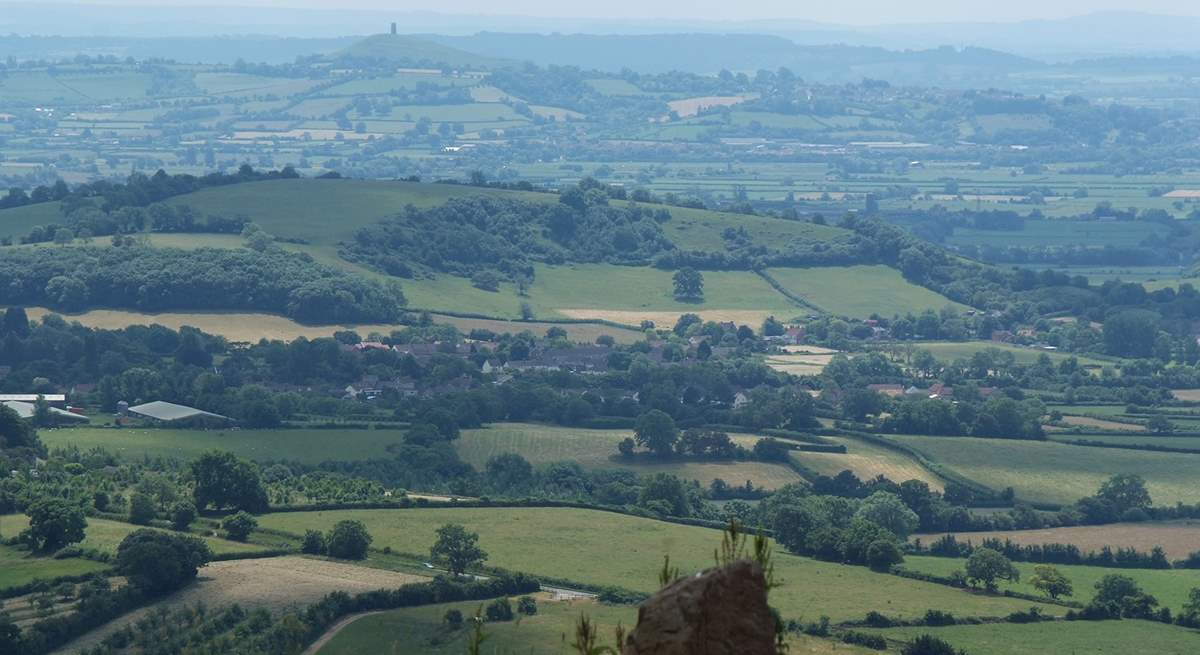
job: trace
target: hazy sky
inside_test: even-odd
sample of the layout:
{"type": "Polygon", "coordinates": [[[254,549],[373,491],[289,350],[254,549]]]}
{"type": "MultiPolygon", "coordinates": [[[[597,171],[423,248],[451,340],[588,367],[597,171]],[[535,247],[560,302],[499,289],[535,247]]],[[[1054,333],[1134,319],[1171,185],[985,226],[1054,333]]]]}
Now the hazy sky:
{"type": "Polygon", "coordinates": [[[1060,18],[1100,11],[1125,11],[1200,16],[1200,3],[1196,0],[990,0],[758,0],[610,0],[598,3],[567,0],[375,0],[73,0],[93,4],[112,4],[169,6],[226,5],[328,9],[352,9],[449,13],[495,14],[582,18],[595,17],[612,19],[669,17],[703,20],[804,19],[855,24],[872,24],[898,22],[985,21],[1011,21],[1035,18],[1060,18]]]}

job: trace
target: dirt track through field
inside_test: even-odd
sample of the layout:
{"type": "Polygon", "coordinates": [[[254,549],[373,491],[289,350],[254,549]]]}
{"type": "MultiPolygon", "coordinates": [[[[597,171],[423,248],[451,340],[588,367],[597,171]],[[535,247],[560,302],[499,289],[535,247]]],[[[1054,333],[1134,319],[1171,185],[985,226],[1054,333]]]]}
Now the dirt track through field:
{"type": "Polygon", "coordinates": [[[123,627],[134,623],[158,606],[177,608],[201,603],[213,609],[236,603],[245,608],[263,607],[273,611],[308,606],[333,591],[344,591],[351,594],[396,587],[425,580],[423,577],[343,563],[293,556],[283,557],[215,562],[202,569],[196,582],[156,604],[134,611],[80,637],[55,653],[76,653],[96,646],[108,635],[123,627]]]}

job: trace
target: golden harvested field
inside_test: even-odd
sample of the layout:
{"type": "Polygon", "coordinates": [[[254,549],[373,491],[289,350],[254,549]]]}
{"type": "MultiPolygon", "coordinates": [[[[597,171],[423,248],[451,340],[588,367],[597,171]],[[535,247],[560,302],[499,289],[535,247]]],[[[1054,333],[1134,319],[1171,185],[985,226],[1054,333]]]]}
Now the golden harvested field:
{"type": "MultiPolygon", "coordinates": [[[[1097,526],[1079,526],[1029,530],[958,533],[956,537],[961,541],[969,540],[977,544],[988,538],[1007,539],[1022,545],[1038,545],[1048,543],[1072,544],[1084,551],[1099,550],[1105,546],[1135,548],[1140,551],[1148,551],[1159,545],[1166,551],[1168,558],[1177,559],[1183,558],[1192,552],[1200,550],[1200,519],[1169,522],[1126,523],[1097,526]]],[[[942,534],[913,535],[926,543],[936,540],[942,534]]]]}
{"type": "Polygon", "coordinates": [[[1176,390],[1172,391],[1172,394],[1177,400],[1193,402],[1200,402],[1200,389],[1187,389],[1183,390],[1176,390]]]}
{"type": "MultiPolygon", "coordinates": [[[[365,338],[374,331],[386,335],[407,326],[396,324],[331,325],[322,326],[304,325],[283,316],[259,313],[232,313],[176,312],[152,314],[121,310],[100,309],[77,314],[62,314],[67,321],[80,323],[89,327],[105,329],[120,329],[134,325],[162,325],[176,330],[183,326],[195,327],[207,333],[223,336],[232,341],[255,342],[264,339],[289,341],[301,337],[310,339],[330,336],[338,330],[354,330],[365,338]]],[[[542,322],[525,322],[455,317],[433,314],[434,322],[453,325],[465,333],[476,328],[487,329],[497,333],[530,331],[541,336],[552,327],[561,327],[567,331],[569,340],[592,344],[599,335],[611,335],[618,342],[631,343],[644,337],[640,331],[597,324],[561,324],[542,322]]],[[[30,318],[39,318],[53,312],[43,308],[28,308],[30,318]]]]}
{"type": "Polygon", "coordinates": [[[1063,416],[1063,422],[1071,426],[1079,426],[1107,430],[1112,430],[1142,432],[1146,432],[1146,427],[1140,424],[1128,423],[1083,416],[1063,416]]]}
{"type": "Polygon", "coordinates": [[[702,110],[713,107],[727,107],[737,105],[757,95],[718,96],[709,96],[688,98],[671,101],[667,103],[670,109],[675,112],[681,117],[688,117],[697,115],[702,110]]]}
{"type": "Polygon", "coordinates": [[[128,614],[84,635],[59,652],[75,652],[95,646],[106,636],[126,625],[132,624],[155,608],[161,607],[176,608],[201,603],[211,608],[237,603],[246,608],[264,607],[273,611],[291,608],[301,608],[317,601],[330,592],[341,591],[353,594],[384,588],[393,588],[424,580],[423,577],[338,562],[294,556],[272,558],[215,562],[201,569],[196,582],[155,604],[128,614]]]}
{"type": "Polygon", "coordinates": [[[846,454],[793,451],[790,456],[797,461],[823,475],[833,476],[844,470],[850,470],[863,481],[882,475],[898,483],[911,479],[924,481],[933,489],[939,491],[944,490],[944,481],[912,458],[903,453],[849,437],[824,437],[834,442],[844,444],[847,448],[846,454]]]}
{"type": "Polygon", "coordinates": [[[832,360],[834,354],[808,354],[797,353],[782,355],[770,355],[763,361],[766,365],[775,370],[794,375],[819,375],[832,360]]]}

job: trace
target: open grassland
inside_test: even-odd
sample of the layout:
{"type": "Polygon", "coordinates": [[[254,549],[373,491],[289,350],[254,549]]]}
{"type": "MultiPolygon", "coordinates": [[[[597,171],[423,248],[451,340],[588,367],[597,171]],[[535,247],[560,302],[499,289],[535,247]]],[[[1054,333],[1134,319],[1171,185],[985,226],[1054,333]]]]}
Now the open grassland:
{"type": "Polygon", "coordinates": [[[856,318],[866,318],[874,314],[887,317],[909,313],[919,313],[927,309],[939,310],[947,306],[954,306],[964,310],[968,308],[934,292],[906,281],[897,270],[880,265],[843,267],[787,268],[772,268],[767,271],[784,289],[823,310],[838,315],[856,318]]]}
{"type": "MultiPolygon", "coordinates": [[[[301,535],[308,529],[327,530],[340,519],[362,520],[375,539],[375,548],[389,546],[401,553],[427,554],[440,525],[459,522],[480,534],[479,545],[490,554],[488,564],[513,570],[599,585],[614,585],[645,592],[658,590],[657,577],[665,553],[687,573],[712,566],[712,553],[722,537],[719,531],[598,511],[558,508],[409,509],[405,510],[354,510],[270,514],[260,517],[260,526],[301,535]]],[[[772,600],[786,618],[814,619],[826,614],[835,621],[862,618],[869,609],[909,617],[921,616],[927,608],[950,610],[960,615],[996,616],[1029,606],[1029,602],[973,594],[943,586],[874,573],[865,568],[820,562],[776,552],[776,573],[784,585],[772,592],[772,600]]],[[[1047,607],[1048,612],[1058,614],[1061,608],[1047,607]]]]}
{"type": "MultiPolygon", "coordinates": [[[[457,609],[466,617],[474,616],[481,602],[451,603],[374,613],[362,616],[345,625],[315,651],[316,655],[349,655],[402,652],[406,655],[457,655],[466,651],[468,628],[452,629],[445,624],[444,616],[450,609],[457,609]]],[[[573,639],[574,626],[580,615],[585,615],[597,625],[601,643],[614,643],[613,631],[619,623],[629,630],[636,624],[637,612],[634,606],[608,605],[589,600],[549,601],[546,593],[534,595],[538,602],[538,614],[517,621],[486,624],[485,652],[528,653],[535,655],[560,655],[573,639]]],[[[834,642],[801,635],[789,639],[789,653],[808,655],[831,653],[858,655],[874,652],[834,642]]]]}
{"type": "Polygon", "coordinates": [[[260,461],[293,461],[308,465],[329,461],[356,461],[391,457],[386,448],[390,445],[402,443],[404,434],[399,430],[322,429],[238,430],[193,430],[162,428],[112,428],[79,427],[40,431],[40,437],[48,447],[55,448],[74,446],[85,451],[97,446],[131,461],[146,456],[189,460],[213,449],[233,452],[239,457],[260,461]]]}
{"type": "Polygon", "coordinates": [[[237,604],[246,609],[265,608],[270,610],[301,609],[336,591],[354,594],[385,588],[393,588],[424,580],[417,576],[338,562],[294,556],[274,558],[213,562],[201,569],[195,582],[151,605],[129,613],[90,632],[70,643],[62,652],[78,652],[96,646],[107,636],[126,626],[133,624],[160,608],[173,609],[202,605],[212,608],[237,604]]]}
{"type": "Polygon", "coordinates": [[[955,437],[900,436],[895,438],[920,450],[933,460],[946,465],[969,478],[996,489],[1013,486],[1018,498],[1034,502],[1069,503],[1094,494],[1104,480],[1118,473],[1138,474],[1145,478],[1155,505],[1172,505],[1177,502],[1192,503],[1200,502],[1200,487],[1197,483],[1197,473],[1200,469],[1200,455],[1072,446],[1055,442],[955,437]]]}
{"type": "MultiPolygon", "coordinates": [[[[1104,567],[1054,564],[1071,582],[1074,588],[1072,599],[1086,603],[1093,599],[1096,583],[1106,575],[1119,574],[1135,579],[1142,588],[1159,600],[1161,605],[1169,607],[1173,613],[1178,612],[1187,601],[1190,589],[1200,587],[1200,570],[1176,569],[1155,570],[1151,569],[1119,569],[1104,567]]],[[[966,559],[922,556],[907,556],[901,566],[906,569],[942,576],[948,576],[955,571],[964,570],[966,559]]],[[[1029,581],[1033,576],[1036,563],[1013,563],[1020,570],[1020,580],[1015,583],[1000,581],[1000,588],[1035,595],[1040,594],[1029,581]]]]}
{"type": "Polygon", "coordinates": [[[1143,432],[1147,430],[1146,426],[1136,423],[1123,422],[1087,416],[1076,416],[1068,415],[1063,417],[1063,422],[1068,426],[1077,426],[1085,428],[1092,428],[1100,430],[1143,432]]]}
{"type": "Polygon", "coordinates": [[[1031,364],[1036,362],[1041,355],[1047,355],[1055,364],[1074,356],[1082,367],[1100,367],[1113,366],[1118,362],[1091,357],[1075,355],[1054,351],[1049,351],[992,341],[969,341],[965,342],[924,342],[913,345],[914,350],[928,350],[940,361],[950,362],[956,359],[969,359],[978,351],[995,350],[1012,354],[1017,364],[1031,364]]]}
{"type": "Polygon", "coordinates": [[[28,234],[32,228],[36,226],[62,222],[63,217],[60,211],[58,202],[48,202],[27,205],[20,207],[0,210],[0,237],[11,237],[15,239],[28,234]]]}
{"type": "Polygon", "coordinates": [[[824,437],[831,441],[845,445],[847,449],[846,454],[793,451],[789,456],[801,464],[823,475],[833,476],[844,470],[850,470],[863,481],[882,475],[898,483],[912,479],[924,481],[933,489],[940,491],[944,488],[944,481],[905,453],[876,445],[850,437],[824,437]]]}
{"type": "Polygon", "coordinates": [[[896,628],[868,631],[882,635],[896,648],[923,634],[931,634],[972,655],[1028,655],[1034,653],[1070,653],[1080,655],[1128,655],[1139,653],[1161,655],[1191,655],[1200,650],[1200,632],[1170,625],[1145,621],[1123,620],[1094,622],[1088,621],[1021,624],[1002,623],[978,625],[966,625],[932,628],[928,627],[896,628]]]}
{"type": "MultiPolygon", "coordinates": [[[[1167,522],[1123,523],[1098,526],[1079,526],[1026,530],[957,533],[957,539],[978,544],[989,538],[1008,540],[1021,545],[1039,545],[1049,543],[1073,544],[1083,551],[1098,551],[1107,546],[1113,548],[1124,547],[1146,552],[1160,545],[1170,559],[1180,559],[1195,551],[1200,550],[1200,520],[1183,520],[1167,522]]],[[[915,535],[928,545],[943,534],[915,535]]]]}
{"type": "Polygon", "coordinates": [[[1192,436],[1162,436],[1150,434],[1129,435],[1125,434],[1081,434],[1070,432],[1059,431],[1048,435],[1052,441],[1084,441],[1123,445],[1152,446],[1200,450],[1200,437],[1192,436]]]}
{"type": "MultiPolygon", "coordinates": [[[[471,631],[469,622],[456,629],[448,626],[444,620],[447,610],[458,609],[464,617],[474,616],[483,601],[440,604],[374,613],[362,617],[345,626],[315,652],[321,655],[357,655],[363,653],[385,653],[402,652],[406,655],[455,655],[466,652],[468,637],[471,631]]],[[[499,653],[508,652],[538,655],[558,654],[564,652],[563,634],[573,635],[574,625],[580,614],[585,614],[598,625],[603,641],[612,643],[614,630],[619,623],[629,628],[636,624],[637,609],[632,606],[608,605],[589,600],[549,601],[545,593],[534,596],[538,601],[538,614],[515,621],[486,624],[485,651],[499,653]]]]}
{"type": "MultiPolygon", "coordinates": [[[[128,534],[143,527],[127,523],[104,519],[88,518],[84,541],[78,543],[81,548],[91,549],[114,554],[119,544],[128,534]]],[[[209,536],[202,537],[215,554],[257,552],[263,550],[263,546],[236,542],[209,536]]],[[[14,534],[28,527],[28,517],[20,514],[0,515],[0,534],[14,534]]]]}
{"type": "Polygon", "coordinates": [[[648,267],[633,267],[608,264],[578,264],[563,266],[535,265],[535,278],[524,296],[519,295],[513,284],[501,284],[499,292],[488,292],[473,287],[468,279],[443,274],[433,278],[403,281],[402,286],[410,307],[455,312],[467,312],[502,318],[520,317],[522,304],[528,304],[536,317],[551,318],[597,319],[635,326],[643,320],[651,320],[661,326],[672,326],[682,313],[698,313],[707,320],[731,320],[756,327],[769,315],[786,318],[804,312],[754,273],[742,271],[706,271],[703,302],[682,302],[673,298],[672,272],[648,267]]]}
{"type": "MultiPolygon", "coordinates": [[[[684,461],[653,462],[647,458],[629,459],[618,457],[618,443],[634,434],[629,430],[598,430],[525,424],[498,424],[491,427],[464,431],[454,445],[460,456],[478,470],[483,470],[491,457],[506,453],[517,453],[536,465],[569,460],[589,469],[623,468],[646,476],[663,471],[688,480],[697,480],[706,487],[717,477],[737,486],[749,480],[757,487],[775,489],[802,479],[788,466],[753,461],[710,462],[684,461]]],[[[736,443],[751,449],[758,438],[750,435],[730,435],[736,443]]]]}
{"type": "MultiPolygon", "coordinates": [[[[27,550],[0,544],[0,590],[11,587],[22,585],[37,579],[50,579],[67,576],[72,576],[105,570],[108,566],[102,563],[79,558],[70,558],[58,559],[31,555],[27,550]]],[[[16,522],[0,521],[5,531],[0,536],[7,538],[15,536],[15,531],[9,527],[16,522]]]]}
{"type": "MultiPolygon", "coordinates": [[[[311,244],[329,246],[351,237],[356,229],[401,211],[407,205],[426,207],[442,204],[451,198],[481,195],[514,198],[535,202],[557,202],[558,195],[550,193],[509,191],[459,185],[427,184],[391,181],[297,179],[261,181],[211,188],[170,199],[171,204],[189,205],[201,213],[244,214],[273,234],[304,239],[311,244]]],[[[724,250],[723,232],[727,227],[743,228],[754,241],[776,244],[797,240],[822,241],[848,237],[850,233],[840,228],[772,218],[723,213],[691,208],[665,207],[673,218],[663,225],[664,233],[682,249],[724,250]]],[[[495,114],[497,104],[477,104],[470,107],[495,114]]],[[[0,213],[0,226],[5,222],[0,213]]]]}

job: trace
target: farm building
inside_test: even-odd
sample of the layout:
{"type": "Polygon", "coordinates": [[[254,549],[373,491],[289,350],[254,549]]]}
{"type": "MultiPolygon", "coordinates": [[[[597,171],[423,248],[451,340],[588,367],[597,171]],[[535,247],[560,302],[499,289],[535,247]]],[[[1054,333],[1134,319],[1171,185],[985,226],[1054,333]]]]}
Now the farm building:
{"type": "MultiPolygon", "coordinates": [[[[78,423],[88,422],[90,420],[87,416],[58,408],[50,406],[49,410],[53,419],[61,423],[75,422],[78,423]]],[[[23,419],[32,419],[36,412],[36,405],[33,403],[20,401],[6,400],[0,402],[14,411],[23,419]]]]}
{"type": "Polygon", "coordinates": [[[63,394],[0,394],[0,402],[12,402],[35,403],[39,397],[43,398],[46,402],[53,404],[61,404],[66,402],[66,396],[63,394]]]}
{"type": "Polygon", "coordinates": [[[221,415],[186,406],[163,401],[155,401],[130,407],[126,411],[131,415],[173,425],[184,425],[215,426],[233,423],[234,419],[221,415]]]}

